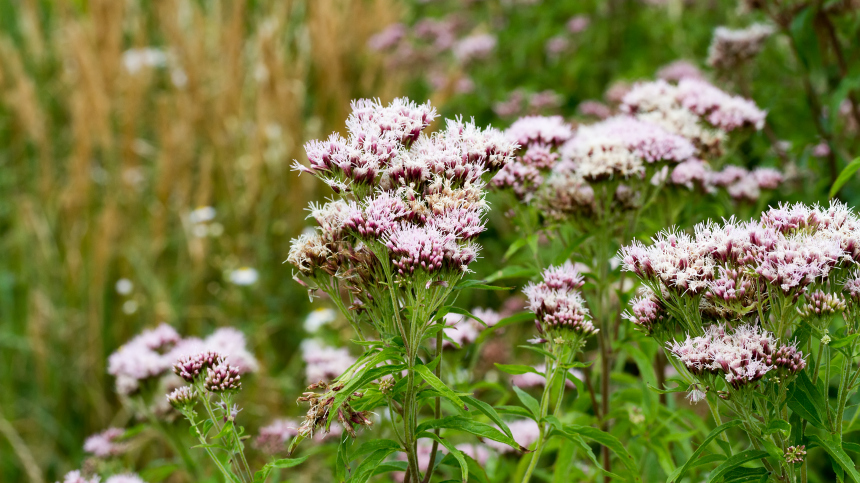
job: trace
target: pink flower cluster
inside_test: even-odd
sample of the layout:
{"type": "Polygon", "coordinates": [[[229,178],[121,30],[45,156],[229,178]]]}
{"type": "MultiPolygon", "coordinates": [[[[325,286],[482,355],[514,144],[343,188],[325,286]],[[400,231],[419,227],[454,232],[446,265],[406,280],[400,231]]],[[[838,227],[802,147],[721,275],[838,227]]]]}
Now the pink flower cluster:
{"type": "Polygon", "coordinates": [[[677,60],[662,67],[656,74],[657,78],[671,82],[677,82],[683,79],[689,78],[692,79],[704,79],[704,76],[697,66],[690,62],[685,60],[677,60]]]}
{"type": "Polygon", "coordinates": [[[589,311],[585,306],[585,302],[578,290],[582,286],[583,278],[569,260],[563,265],[550,267],[543,272],[543,281],[539,283],[529,283],[523,290],[528,300],[527,308],[536,315],[536,326],[538,330],[546,340],[551,341],[558,337],[566,340],[575,337],[586,337],[592,335],[598,331],[591,322],[589,311]]]}
{"type": "Polygon", "coordinates": [[[325,142],[313,141],[307,145],[311,168],[298,167],[323,179],[339,193],[351,192],[352,202],[333,201],[321,207],[311,205],[311,215],[320,223],[321,231],[305,234],[293,241],[288,259],[307,277],[338,276],[350,270],[371,276],[381,273],[371,266],[380,255],[379,246],[387,250],[394,273],[402,280],[420,276],[426,284],[460,276],[477,257],[480,249],[472,240],[485,229],[484,176],[496,173],[512,160],[519,146],[492,128],[480,129],[474,123],[456,119],[448,121],[445,129],[430,136],[421,133],[436,115],[429,103],[419,106],[404,99],[398,99],[386,107],[375,101],[356,101],[347,123],[350,139],[325,142]],[[368,253],[371,244],[376,252],[368,253]]]}
{"type": "Polygon", "coordinates": [[[136,392],[140,387],[141,382],[163,376],[171,371],[175,362],[186,356],[191,356],[207,351],[214,351],[224,356],[241,373],[254,372],[259,368],[255,357],[247,350],[245,336],[235,328],[220,328],[204,340],[192,337],[183,338],[169,325],[162,323],[154,329],[147,329],[121,347],[108,357],[108,373],[116,377],[117,391],[122,394],[130,394],[136,392]]]}
{"type": "Polygon", "coordinates": [[[802,353],[792,346],[784,345],[778,349],[776,340],[771,334],[756,326],[742,325],[730,333],[723,324],[708,326],[704,335],[696,337],[688,337],[682,342],[674,341],[667,344],[669,351],[673,354],[695,375],[711,374],[721,376],[734,389],[740,389],[763,378],[770,371],[781,368],[790,373],[795,373],[803,369],[806,364],[802,357],[802,353]]]}
{"type": "Polygon", "coordinates": [[[111,427],[100,433],[91,436],[86,439],[83,447],[84,451],[100,458],[106,458],[123,454],[127,449],[127,445],[118,440],[124,435],[125,430],[119,428],[111,427]]]}
{"type": "Polygon", "coordinates": [[[728,94],[702,79],[693,77],[683,77],[676,86],[661,79],[653,82],[638,83],[624,95],[620,110],[643,120],[657,124],[668,131],[686,138],[692,142],[705,154],[720,154],[727,133],[739,128],[748,127],[759,129],[763,127],[766,113],[758,108],[753,102],[740,97],[728,94]]]}
{"type": "Polygon", "coordinates": [[[317,339],[307,339],[302,342],[300,347],[302,358],[306,365],[305,374],[306,380],[310,383],[316,383],[320,381],[330,382],[341,375],[351,366],[356,362],[355,358],[351,356],[346,348],[336,348],[323,345],[317,339]]]}
{"type": "Polygon", "coordinates": [[[721,224],[708,222],[697,225],[694,238],[684,233],[664,232],[657,235],[652,245],[647,247],[637,241],[621,249],[620,256],[625,270],[631,271],[644,280],[654,282],[668,290],[683,294],[698,294],[710,289],[715,299],[731,300],[739,295],[738,290],[749,286],[728,285],[728,279],[736,279],[731,270],[743,268],[745,274],[754,274],[764,282],[788,295],[800,295],[811,284],[826,279],[834,268],[853,264],[859,255],[860,227],[857,216],[844,204],[833,202],[826,208],[799,204],[778,206],[762,214],[761,221],[738,222],[732,218],[721,224]],[[719,266],[723,281],[714,280],[719,266]]]}
{"type": "Polygon", "coordinates": [[[745,63],[755,57],[761,50],[766,39],[772,35],[774,31],[772,26],[761,24],[754,24],[744,29],[735,30],[724,27],[719,27],[715,29],[707,60],[708,65],[720,71],[726,72],[740,67],[745,63]]]}
{"type": "Polygon", "coordinates": [[[502,318],[500,314],[492,309],[474,308],[471,313],[482,321],[480,322],[472,318],[457,314],[449,313],[444,318],[446,326],[444,333],[451,341],[446,339],[443,343],[445,347],[454,347],[454,343],[461,348],[465,345],[475,342],[482,331],[497,324],[502,318]]]}
{"type": "Polygon", "coordinates": [[[630,303],[630,310],[623,313],[622,316],[637,326],[646,333],[651,334],[657,325],[661,323],[667,316],[665,308],[661,300],[652,292],[646,288],[643,290],[641,295],[632,299],[630,303]]]}
{"type": "Polygon", "coordinates": [[[759,199],[762,190],[773,190],[778,188],[784,180],[783,174],[775,168],[760,167],[750,171],[739,166],[729,165],[716,172],[712,171],[709,164],[705,161],[696,158],[692,158],[675,166],[670,177],[671,182],[676,185],[682,185],[689,189],[698,188],[709,194],[715,191],[717,187],[725,188],[732,198],[738,200],[755,201],[759,199]]]}

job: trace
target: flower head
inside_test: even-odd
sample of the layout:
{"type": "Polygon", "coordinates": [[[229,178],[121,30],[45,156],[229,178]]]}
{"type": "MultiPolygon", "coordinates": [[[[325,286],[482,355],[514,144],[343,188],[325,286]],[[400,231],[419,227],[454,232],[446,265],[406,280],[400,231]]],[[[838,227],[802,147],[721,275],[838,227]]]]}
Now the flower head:
{"type": "Polygon", "coordinates": [[[194,382],[195,379],[205,377],[208,369],[220,365],[225,362],[225,358],[220,354],[214,351],[207,350],[193,355],[181,356],[173,365],[174,372],[188,382],[194,382]]]}
{"type": "Polygon", "coordinates": [[[125,434],[125,429],[111,427],[100,433],[91,436],[86,439],[83,446],[84,451],[100,458],[106,458],[123,454],[127,449],[127,445],[118,440],[125,434]]]}
{"type": "Polygon", "coordinates": [[[773,27],[762,24],[754,24],[744,29],[734,30],[724,27],[719,27],[715,29],[713,38],[710,46],[707,64],[720,71],[727,72],[740,67],[741,65],[755,57],[762,49],[764,41],[773,34],[773,27]]]}
{"type": "Polygon", "coordinates": [[[238,391],[241,387],[241,378],[239,370],[234,366],[229,365],[225,361],[215,366],[209,368],[204,383],[205,389],[211,392],[231,392],[238,391]]]}
{"type": "Polygon", "coordinates": [[[505,133],[506,137],[512,141],[517,143],[521,146],[527,146],[531,144],[545,144],[558,146],[562,144],[573,136],[573,129],[565,122],[561,116],[526,116],[515,121],[508,129],[505,133]]]}
{"type": "Polygon", "coordinates": [[[176,409],[181,410],[192,407],[196,400],[196,394],[190,386],[181,386],[181,387],[174,389],[171,393],[166,396],[166,398],[170,405],[176,409]]]}

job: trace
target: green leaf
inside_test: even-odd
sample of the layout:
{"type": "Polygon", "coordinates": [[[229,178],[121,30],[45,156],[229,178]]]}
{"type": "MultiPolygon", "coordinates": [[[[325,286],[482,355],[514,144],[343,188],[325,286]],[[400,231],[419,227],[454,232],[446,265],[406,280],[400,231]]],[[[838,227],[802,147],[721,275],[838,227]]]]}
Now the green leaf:
{"type": "Polygon", "coordinates": [[[540,403],[533,397],[521,389],[514,385],[512,388],[520,400],[524,405],[531,413],[533,417],[536,421],[539,421],[541,417],[540,412],[540,403]]]}
{"type": "Polygon", "coordinates": [[[394,441],[385,439],[374,439],[364,443],[350,455],[349,462],[361,456],[383,449],[389,449],[393,451],[403,451],[400,445],[394,441]]]}
{"type": "Polygon", "coordinates": [[[476,341],[478,345],[488,338],[494,336],[494,332],[509,325],[526,321],[534,321],[535,317],[533,313],[527,312],[523,312],[512,316],[501,319],[498,323],[481,331],[480,335],[476,341]]]}
{"type": "Polygon", "coordinates": [[[417,432],[426,431],[432,429],[453,429],[470,433],[480,437],[489,439],[506,444],[522,451],[528,451],[527,448],[522,447],[512,438],[503,433],[499,430],[485,423],[475,421],[470,418],[459,416],[451,416],[445,418],[427,421],[422,423],[416,428],[417,432]]]}
{"type": "Polygon", "coordinates": [[[266,466],[273,468],[289,468],[297,466],[307,460],[308,456],[297,458],[286,458],[277,460],[267,464],[266,466]]]}
{"type": "Polygon", "coordinates": [[[495,272],[485,279],[487,283],[491,283],[500,280],[512,278],[529,278],[532,276],[537,274],[537,270],[534,268],[515,265],[511,265],[495,272]]]}
{"type": "Polygon", "coordinates": [[[521,237],[515,240],[508,248],[503,256],[503,262],[509,259],[529,242],[528,238],[521,237]]]}
{"type": "Polygon", "coordinates": [[[408,367],[404,364],[398,364],[379,367],[369,369],[365,368],[348,381],[341,390],[337,392],[331,408],[326,428],[330,426],[331,421],[336,417],[338,408],[354,393],[372,381],[388,375],[401,372],[408,367]]]}
{"type": "Polygon", "coordinates": [[[752,468],[740,467],[728,472],[723,479],[723,483],[744,483],[759,482],[763,483],[767,482],[770,472],[765,468],[752,468]]]}
{"type": "Polygon", "coordinates": [[[514,287],[504,287],[488,285],[485,281],[475,280],[465,280],[458,283],[454,288],[455,290],[472,289],[478,289],[500,291],[508,291],[514,289],[514,287]]]}
{"type": "Polygon", "coordinates": [[[770,421],[763,431],[763,435],[768,435],[773,433],[777,431],[783,431],[787,436],[791,430],[791,426],[788,422],[784,420],[779,419],[777,420],[770,421]]]}
{"type": "Polygon", "coordinates": [[[522,348],[528,350],[539,353],[540,354],[549,357],[554,360],[555,358],[551,353],[540,347],[535,345],[519,345],[518,348],[522,348]]]}
{"type": "MultiPolygon", "coordinates": [[[[842,338],[830,342],[829,346],[834,349],[838,349],[848,345],[858,337],[860,333],[854,333],[842,338]]],[[[860,160],[860,158],[857,159],[860,160]]]]}
{"type": "Polygon", "coordinates": [[[576,444],[599,470],[605,474],[618,479],[622,479],[622,477],[606,470],[598,460],[592,449],[579,435],[555,429],[550,434],[550,436],[560,436],[565,438],[576,444]]]}
{"type": "Polygon", "coordinates": [[[788,407],[807,421],[814,426],[824,430],[829,429],[825,423],[822,415],[825,414],[823,398],[820,392],[811,381],[805,371],[800,371],[797,377],[788,388],[788,407]]]}
{"type": "Polygon", "coordinates": [[[749,462],[764,458],[769,455],[766,451],[754,450],[750,449],[736,454],[729,457],[711,473],[708,482],[717,482],[732,470],[738,468],[742,465],[749,462]]]}
{"type": "Polygon", "coordinates": [[[513,438],[510,429],[493,407],[486,403],[472,396],[464,396],[462,398],[466,403],[475,407],[479,411],[485,415],[491,420],[509,437],[513,438]]]}
{"type": "Polygon", "coordinates": [[[646,384],[652,387],[656,387],[658,385],[656,375],[653,366],[653,361],[639,348],[630,343],[624,345],[623,350],[632,357],[637,366],[642,377],[646,384]]]}
{"type": "Polygon", "coordinates": [[[377,467],[379,467],[383,460],[396,451],[395,449],[389,448],[383,448],[375,451],[362,461],[355,470],[348,481],[355,483],[366,483],[374,473],[377,467]]]}
{"type": "MultiPolygon", "coordinates": [[[[481,319],[474,315],[470,311],[454,306],[449,305],[441,308],[437,313],[435,318],[440,319],[446,315],[450,313],[459,314],[470,319],[474,320],[478,322],[485,327],[488,325],[481,319]]],[[[445,326],[443,323],[442,325],[443,329],[445,326]]]]}
{"type": "Polygon", "coordinates": [[[427,366],[421,365],[415,366],[415,371],[432,387],[438,391],[447,399],[454,403],[457,407],[467,409],[463,400],[452,390],[434,374],[430,370],[427,366]]]}
{"type": "Polygon", "coordinates": [[[232,423],[231,421],[227,421],[221,429],[218,434],[212,437],[211,439],[218,439],[222,438],[226,436],[231,436],[232,434],[232,423]]]}
{"type": "Polygon", "coordinates": [[[516,375],[530,373],[540,374],[539,375],[543,376],[545,375],[533,367],[527,365],[507,364],[503,364],[495,363],[495,366],[500,370],[508,374],[516,375]]]}
{"type": "Polygon", "coordinates": [[[509,415],[517,416],[526,418],[533,419],[533,415],[529,410],[525,408],[520,406],[515,406],[505,405],[503,406],[499,406],[496,408],[499,413],[509,415]]]}
{"type": "Polygon", "coordinates": [[[399,471],[400,472],[405,472],[408,467],[408,462],[404,461],[390,461],[381,464],[375,468],[373,472],[373,476],[389,472],[399,471]]]}
{"type": "Polygon", "coordinates": [[[826,439],[814,434],[811,434],[807,436],[810,441],[817,444],[823,448],[830,456],[835,461],[842,467],[855,483],[860,483],[860,474],[857,470],[852,459],[847,454],[841,446],[828,439],[826,439]]]}
{"type": "Polygon", "coordinates": [[[572,434],[578,435],[588,440],[594,441],[606,447],[615,453],[619,458],[622,463],[630,472],[630,479],[633,481],[641,481],[638,475],[639,471],[638,465],[634,459],[619,440],[613,435],[592,427],[572,424],[562,424],[555,416],[548,416],[544,419],[549,422],[557,430],[572,434]]]}
{"type": "MultiPolygon", "coordinates": [[[[473,477],[473,480],[477,480],[477,483],[490,483],[490,482],[483,468],[473,459],[464,453],[464,457],[469,469],[469,475],[473,477]]],[[[451,455],[447,455],[440,461],[440,465],[455,467],[459,465],[459,462],[451,455]]]]}
{"type": "Polygon", "coordinates": [[[672,475],[667,480],[667,482],[673,482],[678,480],[684,475],[686,471],[695,466],[697,466],[697,460],[701,454],[705,451],[708,445],[717,438],[720,434],[729,429],[743,424],[743,421],[738,419],[722,424],[710,432],[699,446],[688,459],[686,463],[682,466],[672,475]]]}
{"type": "MultiPolygon", "coordinates": [[[[415,437],[420,438],[427,438],[432,439],[443,445],[448,451],[450,455],[456,459],[460,466],[462,482],[466,482],[468,479],[469,469],[467,461],[465,459],[463,452],[458,449],[449,441],[430,432],[422,432],[415,437]]],[[[440,453],[437,452],[436,458],[441,460],[440,453]]]]}
{"type": "Polygon", "coordinates": [[[860,158],[856,158],[843,169],[832,186],[829,193],[829,197],[833,198],[846,183],[853,177],[860,167],[860,158]]]}
{"type": "Polygon", "coordinates": [[[649,388],[658,393],[659,394],[663,394],[683,392],[687,392],[689,388],[689,384],[681,379],[677,378],[669,378],[664,383],[664,389],[659,389],[649,384],[649,388]],[[666,384],[672,382],[678,384],[673,388],[667,388],[666,384]]]}

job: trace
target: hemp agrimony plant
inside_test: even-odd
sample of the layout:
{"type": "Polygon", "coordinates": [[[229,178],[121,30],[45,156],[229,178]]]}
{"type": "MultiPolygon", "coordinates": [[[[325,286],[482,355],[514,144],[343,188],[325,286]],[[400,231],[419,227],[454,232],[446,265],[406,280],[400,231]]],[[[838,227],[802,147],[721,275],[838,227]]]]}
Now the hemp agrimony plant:
{"type": "Polygon", "coordinates": [[[643,297],[634,300],[628,318],[665,347],[678,374],[676,391],[688,390],[691,403],[706,401],[717,424],[705,442],[673,476],[676,481],[695,466],[711,440],[721,436],[723,453],[709,456],[720,463],[711,474],[758,475],[762,481],[807,482],[806,452],[817,446],[829,455],[837,472],[860,482],[860,476],[847,452],[855,448],[841,439],[858,415],[846,422],[845,415],[848,399],[858,386],[857,264],[860,252],[860,219],[845,205],[834,201],[828,206],[782,205],[762,213],[760,220],[705,223],[696,226],[694,235],[669,230],[657,235],[649,247],[636,241],[619,252],[625,269],[635,274],[647,288],[643,297]],[[753,447],[745,448],[730,443],[725,432],[734,426],[743,430],[753,447]],[[827,393],[834,378],[838,381],[835,405],[827,393]],[[759,459],[762,467],[750,468],[741,465],[759,459]],[[736,419],[723,423],[722,417],[726,409],[736,419]]]}
{"type": "MultiPolygon", "coordinates": [[[[666,212],[663,217],[674,224],[684,203],[677,203],[683,191],[698,188],[706,192],[715,191],[717,186],[727,187],[733,198],[758,198],[761,189],[776,188],[782,176],[774,170],[750,171],[737,167],[727,176],[711,167],[720,165],[729,147],[729,132],[746,132],[763,127],[764,114],[753,102],[728,94],[701,79],[684,79],[675,84],[660,80],[635,85],[622,100],[620,114],[591,125],[580,125],[576,131],[559,117],[528,116],[517,120],[505,133],[521,146],[516,158],[492,179],[492,185],[508,198],[513,220],[521,236],[509,248],[506,258],[528,245],[532,256],[528,266],[510,266],[491,276],[492,280],[525,274],[536,275],[549,263],[559,264],[574,259],[592,281],[582,292],[594,316],[599,352],[600,387],[595,390],[590,369],[585,372],[585,383],[595,405],[594,410],[603,431],[609,431],[612,393],[610,380],[619,340],[627,337],[621,330],[621,307],[616,297],[626,278],[613,267],[615,248],[626,244],[640,229],[642,214],[666,212]],[[539,247],[543,235],[553,250],[539,247]],[[547,261],[545,252],[553,256],[547,261]]],[[[604,445],[602,471],[611,472],[610,445],[604,445]]]]}
{"type": "Polygon", "coordinates": [[[460,281],[481,250],[473,239],[485,229],[485,181],[511,161],[518,146],[493,128],[483,129],[460,119],[448,120],[444,129],[430,136],[423,133],[437,115],[429,104],[420,105],[398,98],[386,107],[372,100],[355,101],[347,123],[348,137],[333,134],[325,141],[310,141],[306,146],[310,166],[295,163],[297,169],[322,179],[336,195],[324,205],[311,205],[311,215],[320,227],[293,240],[288,259],[298,270],[297,280],[309,287],[310,292],[323,291],[348,319],[365,351],[355,364],[332,382],[312,384],[299,400],[311,406],[291,448],[337,421],[354,437],[358,428],[371,426],[370,411],[381,407],[391,421],[391,439],[373,439],[352,452],[348,438],[343,440],[338,453],[338,478],[349,469],[351,481],[366,481],[380,463],[394,453],[406,453],[406,465],[389,464],[384,471],[405,470],[407,482],[429,481],[435,467],[438,444],[444,445],[467,479],[472,460],[439,434],[441,429],[460,430],[518,448],[507,426],[490,406],[470,396],[454,392],[440,378],[445,313],[469,313],[446,304],[460,289],[481,284],[460,281]],[[432,440],[428,467],[419,467],[419,440],[432,440]],[[442,417],[442,398],[449,402],[454,415],[442,417]],[[355,467],[349,466],[352,459],[367,456],[355,467]],[[479,420],[475,410],[495,425],[479,420]]]}

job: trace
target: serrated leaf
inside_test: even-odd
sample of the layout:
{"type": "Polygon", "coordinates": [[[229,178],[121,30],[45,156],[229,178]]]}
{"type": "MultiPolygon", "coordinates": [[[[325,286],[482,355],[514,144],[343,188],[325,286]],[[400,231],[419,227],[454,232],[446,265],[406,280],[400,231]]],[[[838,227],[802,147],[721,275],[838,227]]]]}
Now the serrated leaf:
{"type": "Polygon", "coordinates": [[[762,431],[764,435],[768,435],[778,431],[782,431],[787,435],[791,430],[791,426],[788,422],[784,420],[779,419],[770,421],[767,425],[762,431]]]}
{"type": "Polygon", "coordinates": [[[576,444],[599,470],[605,474],[618,479],[622,479],[622,477],[606,470],[598,460],[591,447],[578,435],[569,433],[555,429],[549,434],[553,436],[557,435],[563,437],[576,444]]]}
{"type": "Polygon", "coordinates": [[[389,449],[393,451],[403,451],[400,445],[395,441],[384,439],[374,439],[364,443],[355,450],[350,456],[350,461],[369,453],[384,449],[389,449]]]}
{"type": "Polygon", "coordinates": [[[533,345],[519,345],[516,347],[536,352],[542,355],[549,357],[554,360],[555,358],[551,353],[540,347],[533,345]]]}
{"type": "Polygon", "coordinates": [[[708,483],[720,481],[728,472],[737,468],[746,463],[764,458],[768,456],[768,452],[751,449],[735,454],[728,458],[711,473],[708,480],[708,483]]]}
{"type": "Polygon", "coordinates": [[[818,389],[812,383],[805,371],[800,371],[797,377],[788,388],[788,407],[807,421],[814,426],[825,430],[829,429],[824,422],[824,404],[822,396],[818,389]]]}
{"type": "Polygon", "coordinates": [[[504,406],[497,406],[496,408],[498,412],[502,414],[511,415],[532,419],[533,417],[530,411],[524,407],[518,406],[502,405],[504,406]]]}
{"type": "Polygon", "coordinates": [[[465,280],[458,283],[454,288],[456,290],[473,289],[477,289],[497,291],[506,291],[514,289],[514,287],[504,287],[489,285],[484,281],[476,280],[465,280]]]}

